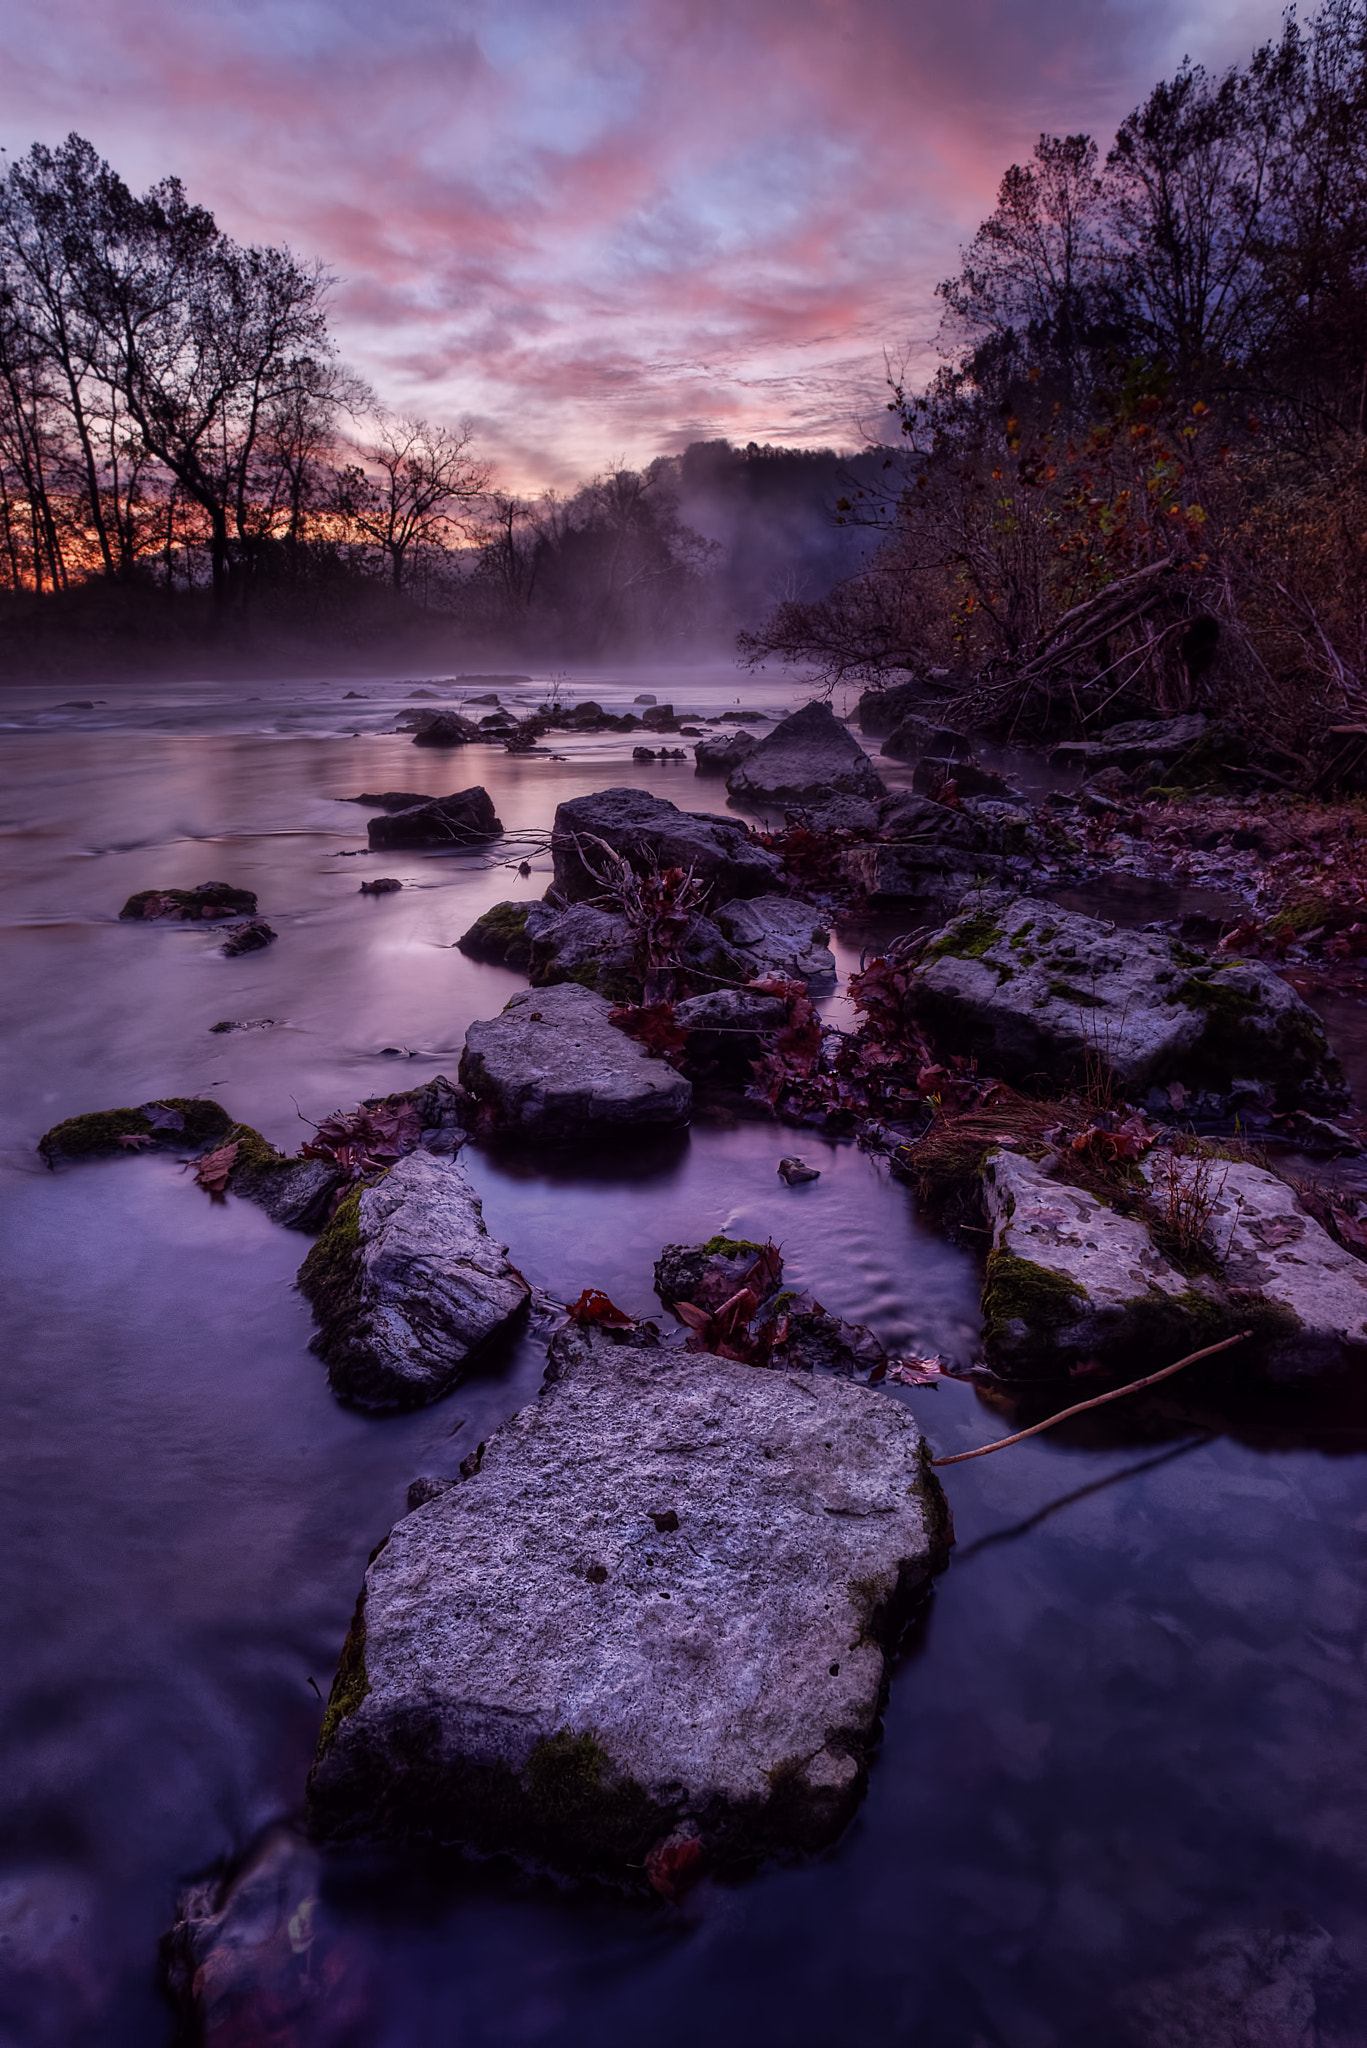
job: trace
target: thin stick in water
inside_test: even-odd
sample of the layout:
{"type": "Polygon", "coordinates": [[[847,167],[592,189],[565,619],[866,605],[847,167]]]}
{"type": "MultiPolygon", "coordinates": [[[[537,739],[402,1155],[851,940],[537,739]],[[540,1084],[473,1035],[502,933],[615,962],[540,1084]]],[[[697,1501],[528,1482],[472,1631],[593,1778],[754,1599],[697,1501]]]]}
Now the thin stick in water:
{"type": "Polygon", "coordinates": [[[1195,1362],[1223,1351],[1251,1336],[1252,1330],[1245,1330],[1186,1356],[1165,1368],[1140,1380],[1109,1391],[1068,1408],[1008,1437],[959,1454],[932,1459],[931,1464],[936,1467],[947,1466],[985,1455],[1017,1443],[1070,1418],[1156,1384],[1195,1362]]]}

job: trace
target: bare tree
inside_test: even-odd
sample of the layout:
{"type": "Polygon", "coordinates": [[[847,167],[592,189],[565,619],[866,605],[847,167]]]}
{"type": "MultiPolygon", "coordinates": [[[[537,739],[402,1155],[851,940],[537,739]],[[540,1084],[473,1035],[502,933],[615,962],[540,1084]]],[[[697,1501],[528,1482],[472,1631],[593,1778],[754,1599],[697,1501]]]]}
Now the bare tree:
{"type": "Polygon", "coordinates": [[[475,509],[491,484],[491,470],[469,454],[474,429],[469,421],[454,429],[431,425],[424,420],[379,413],[375,433],[356,448],[361,462],[347,466],[337,477],[336,507],[363,539],[383,556],[395,592],[402,590],[411,559],[431,547],[446,546],[473,525],[475,509]]]}

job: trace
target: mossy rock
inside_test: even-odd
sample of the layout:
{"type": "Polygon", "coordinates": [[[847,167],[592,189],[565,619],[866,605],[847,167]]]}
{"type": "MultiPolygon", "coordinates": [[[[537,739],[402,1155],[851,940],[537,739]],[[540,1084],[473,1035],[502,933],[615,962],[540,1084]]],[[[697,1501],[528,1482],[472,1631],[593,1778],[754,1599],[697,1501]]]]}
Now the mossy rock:
{"type": "Polygon", "coordinates": [[[202,1098],[165,1098],[134,1108],[121,1108],[69,1118],[50,1128],[40,1140],[37,1148],[48,1164],[153,1148],[202,1148],[213,1141],[224,1142],[234,1125],[219,1102],[202,1098]],[[127,1138],[147,1141],[141,1144],[126,1144],[127,1138]]]}
{"type": "MultiPolygon", "coordinates": [[[[949,955],[960,958],[981,959],[1006,937],[1005,927],[988,913],[978,912],[958,919],[937,939],[929,945],[923,958],[928,961],[949,955]]],[[[1010,972],[999,967],[999,972],[1010,972]]]]}
{"type": "Polygon", "coordinates": [[[530,941],[525,930],[531,903],[504,901],[484,912],[456,942],[458,949],[469,958],[485,963],[505,966],[516,971],[526,972],[530,962],[530,941]]]}
{"type": "Polygon", "coordinates": [[[359,1205],[362,1189],[358,1189],[341,1203],[338,1209],[309,1252],[299,1270],[296,1285],[313,1308],[316,1320],[325,1329],[350,1325],[360,1313],[359,1260],[360,1242],[359,1205]]]}
{"type": "Polygon", "coordinates": [[[1011,1253],[997,1249],[989,1254],[981,1302],[988,1345],[1010,1338],[1014,1325],[1023,1325],[1032,1332],[1051,1331],[1079,1321],[1089,1301],[1085,1288],[1078,1282],[1011,1253]]]}
{"type": "Polygon", "coordinates": [[[189,890],[172,888],[143,890],[129,897],[120,912],[120,920],[147,920],[196,921],[255,915],[258,898],[254,892],[224,883],[208,882],[189,890]]]}

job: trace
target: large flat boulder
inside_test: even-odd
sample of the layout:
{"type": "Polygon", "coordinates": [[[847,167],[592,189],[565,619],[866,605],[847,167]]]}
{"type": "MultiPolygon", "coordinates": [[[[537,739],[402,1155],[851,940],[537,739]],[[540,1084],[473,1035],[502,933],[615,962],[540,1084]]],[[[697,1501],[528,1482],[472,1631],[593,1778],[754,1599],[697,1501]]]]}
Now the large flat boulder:
{"type": "Polygon", "coordinates": [[[666,1839],[720,1865],[772,1849],[819,1847],[837,1835],[861,1797],[886,1676],[886,1654],[911,1600],[945,1558],[947,1516],[911,1412],[869,1389],[806,1374],[763,1372],[732,1360],[582,1334],[557,1350],[552,1383],[487,1441],[477,1473],[400,1520],[369,1567],[309,1784],[312,1827],[324,1836],[424,1836],[526,1854],[571,1871],[597,1869],[631,1883],[666,1839]]]}
{"type": "Polygon", "coordinates": [[[710,888],[716,901],[761,894],[782,885],[779,859],[755,843],[742,823],[712,815],[684,812],[666,800],[637,789],[617,787],[563,802],[557,807],[552,836],[554,888],[567,902],[601,895],[603,883],[585,866],[585,857],[596,866],[604,865],[598,840],[626,859],[637,872],[675,865],[692,870],[697,881],[710,888]]]}
{"type": "Polygon", "coordinates": [[[476,786],[444,798],[421,802],[408,809],[389,811],[369,821],[367,829],[370,848],[375,851],[407,848],[441,850],[488,843],[501,835],[502,827],[489,796],[482,786],[476,786]]]}
{"type": "Polygon", "coordinates": [[[344,1202],[299,1269],[299,1288],[311,1302],[319,1327],[312,1346],[326,1362],[333,1390],[347,1402],[371,1410],[421,1407],[448,1392],[523,1313],[529,1299],[529,1286],[484,1226],[481,1203],[457,1161],[417,1150],[400,1159],[382,1179],[344,1202]]]}
{"type": "Polygon", "coordinates": [[[470,1025],[460,1065],[460,1080],[487,1112],[495,1127],[521,1136],[555,1141],[595,1134],[677,1126],[687,1122],[692,1106],[692,1087],[684,1077],[609,1022],[611,1003],[571,981],[515,994],[498,1017],[470,1025]]]}
{"type": "Polygon", "coordinates": [[[1006,903],[965,911],[925,945],[907,997],[908,1010],[939,1044],[978,1056],[987,1070],[1006,1079],[1070,1084],[1092,1070],[1108,1072],[1131,1097],[1173,1079],[1225,1090],[1236,1080],[1265,1081],[1275,1088],[1279,1106],[1336,1105],[1343,1098],[1342,1077],[1318,1015],[1265,963],[1205,956],[1158,931],[1122,929],[1022,896],[1006,903]]]}
{"type": "Polygon", "coordinates": [[[886,793],[882,780],[861,745],[824,702],[810,703],[781,721],[748,754],[728,778],[727,789],[736,798],[759,805],[818,802],[824,793],[877,797],[886,793]]]}

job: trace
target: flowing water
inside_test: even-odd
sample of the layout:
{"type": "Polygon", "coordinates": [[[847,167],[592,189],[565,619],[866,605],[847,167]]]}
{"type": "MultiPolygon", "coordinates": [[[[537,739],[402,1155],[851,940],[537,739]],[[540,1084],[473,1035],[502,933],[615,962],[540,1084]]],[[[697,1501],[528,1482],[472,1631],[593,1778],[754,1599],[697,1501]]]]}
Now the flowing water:
{"type": "MultiPolygon", "coordinates": [[[[9,691],[0,707],[4,1072],[0,1153],[6,1312],[0,1507],[0,2043],[9,2048],[155,2048],[174,2032],[157,1984],[156,1946],[183,1882],[235,1856],[298,1803],[328,1685],[369,1551],[401,1511],[410,1477],[445,1472],[537,1387],[544,1358],[530,1334],[505,1365],[416,1416],[364,1419],[331,1400],[292,1279],[307,1244],[241,1201],[211,1202],[170,1155],[121,1158],[48,1173],[33,1145],[59,1117],[175,1093],[211,1093],[287,1149],[327,1110],[455,1068],[466,1024],[499,1008],[519,978],[463,959],[452,943],[484,907],[546,886],[488,855],[356,857],[369,813],[338,800],[364,789],[488,786],[506,827],[543,834],[561,798],[625,780],[706,809],[725,799],[684,764],[632,764],[629,737],[554,738],[555,753],[514,760],[492,746],[434,754],[384,732],[411,685],[375,681],[349,700],[340,685],[90,691],[92,709],[58,709],[61,690],[9,691]],[[118,923],[132,890],[209,879],[251,886],[280,939],[267,951],[229,962],[206,930],[118,923]],[[404,880],[400,894],[360,897],[359,880],[383,871],[404,880]]],[[[1269,2048],[1367,2039],[1367,1772],[1363,1554],[1367,1547],[1367,1435],[1341,1409],[1200,1432],[1172,1412],[1033,1442],[945,1473],[959,1546],[896,1670],[865,1806],[830,1854],[660,1908],[486,1869],[337,1857],[320,1910],[365,1987],[360,2007],[322,2011],[315,2048],[463,2048],[507,2042],[662,2048],[713,2039],[968,2048],[1159,2047],[1142,1984],[1205,1970],[1262,1941],[1269,2048]]],[[[975,1260],[918,1220],[911,1196],[868,1154],[800,1136],[822,1179],[789,1191],[774,1172],[795,1134],[749,1122],[566,1159],[467,1149],[490,1227],[533,1281],[564,1298],[591,1284],[645,1313],[659,1245],[732,1227],[782,1240],[789,1273],[889,1342],[971,1362],[977,1335],[975,1260]]],[[[898,1391],[943,1452],[1001,1435],[1005,1420],[965,1383],[898,1391]]],[[[734,673],[595,676],[591,694],[620,705],[642,688],[704,710],[737,701],[734,673]]],[[[764,678],[757,701],[781,711],[785,692],[764,678]]],[[[1201,2048],[1246,2038],[1208,2023],[1201,2048]]]]}

